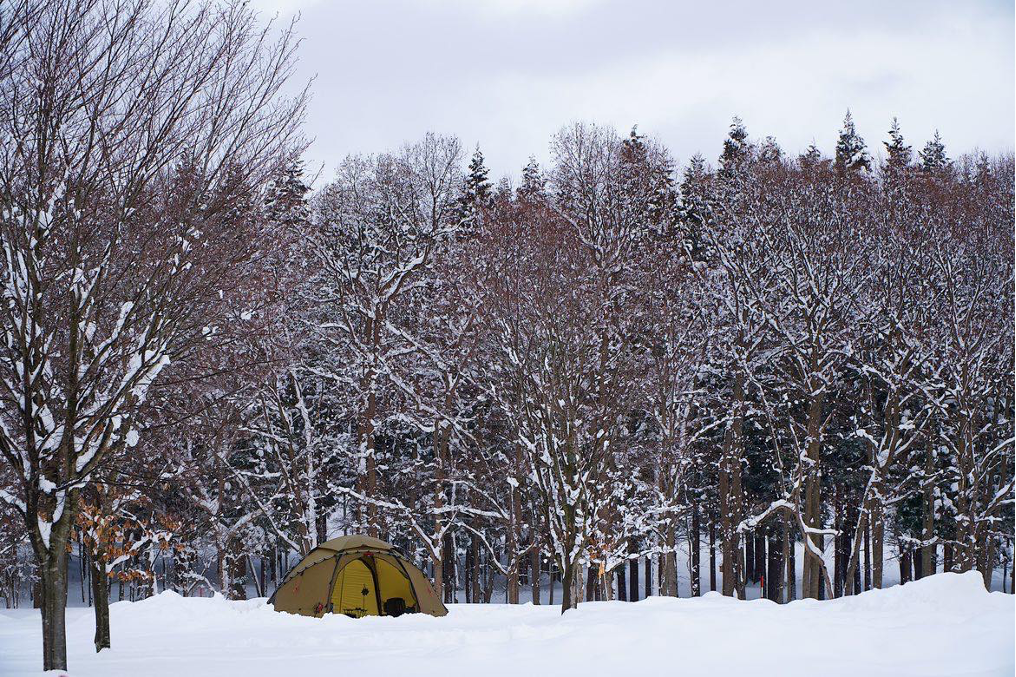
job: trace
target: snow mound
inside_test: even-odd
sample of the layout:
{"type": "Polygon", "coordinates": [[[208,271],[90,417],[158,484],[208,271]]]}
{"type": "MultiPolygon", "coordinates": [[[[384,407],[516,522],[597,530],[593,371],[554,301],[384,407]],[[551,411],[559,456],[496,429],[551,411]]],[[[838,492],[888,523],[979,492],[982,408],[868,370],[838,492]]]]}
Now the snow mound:
{"type": "MultiPolygon", "coordinates": [[[[1014,596],[985,591],[978,574],[946,574],[854,597],[821,602],[806,600],[780,606],[766,600],[742,602],[711,593],[696,599],[651,598],[637,603],[611,602],[586,603],[562,616],[557,607],[534,605],[453,605],[444,619],[420,615],[353,620],[339,615],[316,619],[275,612],[263,599],[235,603],[222,598],[186,598],[167,592],[138,603],[117,603],[111,606],[112,650],[96,655],[91,643],[94,626],[89,608],[68,611],[69,659],[72,677],[130,675],[171,676],[234,675],[276,677],[280,674],[369,673],[443,677],[536,674],[582,675],[657,674],[775,675],[970,676],[1014,674],[1014,596]]],[[[41,648],[39,617],[34,610],[0,611],[0,670],[5,675],[39,675],[41,648]]]]}
{"type": "Polygon", "coordinates": [[[975,571],[963,573],[942,573],[905,584],[879,590],[873,590],[857,596],[841,598],[830,602],[846,611],[902,611],[969,615],[980,613],[986,608],[1013,608],[1013,596],[998,592],[988,592],[985,588],[981,574],[975,571]]]}

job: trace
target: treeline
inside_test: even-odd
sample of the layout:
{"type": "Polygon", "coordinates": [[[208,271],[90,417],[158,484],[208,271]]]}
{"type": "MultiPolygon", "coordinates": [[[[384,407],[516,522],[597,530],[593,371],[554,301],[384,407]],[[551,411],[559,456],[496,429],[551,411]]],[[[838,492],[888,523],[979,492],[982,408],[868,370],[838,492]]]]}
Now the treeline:
{"type": "MultiPolygon", "coordinates": [[[[847,116],[831,158],[814,147],[789,157],[771,137],[754,141],[736,117],[714,167],[699,155],[679,169],[659,141],[586,123],[565,127],[553,138],[550,166],[526,165],[519,181],[492,184],[478,148],[468,162],[457,138],[431,135],[394,153],[346,158],[330,183],[311,195],[299,166],[297,129],[302,102],[278,99],[292,46],[266,47],[245,9],[204,14],[180,24],[180,54],[109,46],[152,45],[160,16],[142,2],[132,31],[86,31],[111,19],[71,0],[25,19],[45,25],[5,37],[0,370],[0,529],[4,595],[10,605],[29,587],[52,624],[66,602],[68,553],[77,554],[98,612],[97,649],[110,644],[104,610],[111,587],[134,599],[166,587],[189,595],[213,588],[233,598],[270,594],[292,563],[327,538],[360,531],[388,539],[423,565],[444,597],[490,602],[497,586],[515,603],[526,585],[534,602],[555,601],[541,586],[560,578],[564,610],[585,599],[698,594],[710,589],[744,598],[746,587],[760,584],[769,599],[828,598],[883,585],[887,563],[905,580],[944,571],[1002,572],[1012,590],[1014,363],[1014,164],[1012,155],[949,157],[938,134],[915,155],[895,121],[875,159],[847,116]],[[126,62],[90,77],[68,68],[96,50],[126,62]],[[212,43],[221,59],[179,66],[184,54],[204,54],[212,43]],[[70,15],[80,24],[80,40],[57,40],[70,15]],[[52,58],[33,41],[74,51],[52,58]],[[691,589],[679,590],[678,569],[687,565],[691,589]],[[148,105],[145,119],[119,106],[148,105]],[[166,80],[133,77],[153,69],[166,80]]],[[[47,653],[47,667],[63,667],[61,655],[47,653]]]]}

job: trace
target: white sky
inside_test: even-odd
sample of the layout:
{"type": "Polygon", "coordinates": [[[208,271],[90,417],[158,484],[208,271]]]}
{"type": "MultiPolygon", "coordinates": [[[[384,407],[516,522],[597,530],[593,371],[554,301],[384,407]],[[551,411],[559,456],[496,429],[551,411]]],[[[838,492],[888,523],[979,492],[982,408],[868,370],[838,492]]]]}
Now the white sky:
{"type": "Polygon", "coordinates": [[[309,163],[313,169],[324,164],[324,180],[345,154],[395,149],[429,131],[458,135],[470,151],[479,142],[495,179],[506,174],[516,175],[531,153],[545,163],[551,134],[575,119],[611,124],[624,134],[634,124],[666,144],[680,164],[698,150],[714,162],[732,116],[741,115],[754,139],[773,134],[788,153],[798,153],[813,141],[830,154],[845,111],[849,106],[871,152],[879,152],[893,114],[916,151],[938,127],[952,156],[971,149],[1013,150],[1016,119],[1013,2],[854,0],[850,2],[698,2],[578,0],[254,0],[266,16],[300,14],[300,80],[315,76],[308,116],[309,163]]]}

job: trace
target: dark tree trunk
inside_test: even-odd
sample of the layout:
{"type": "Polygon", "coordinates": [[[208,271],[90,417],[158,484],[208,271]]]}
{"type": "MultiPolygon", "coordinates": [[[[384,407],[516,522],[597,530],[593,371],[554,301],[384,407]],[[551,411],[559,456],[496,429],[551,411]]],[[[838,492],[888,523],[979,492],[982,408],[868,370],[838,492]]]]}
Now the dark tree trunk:
{"type": "Polygon", "coordinates": [[[903,584],[911,580],[912,564],[912,557],[910,551],[904,551],[901,555],[899,560],[900,570],[900,583],[903,584]]]}
{"type": "Polygon", "coordinates": [[[540,579],[541,575],[540,566],[540,552],[534,543],[531,549],[531,571],[532,603],[539,606],[541,593],[540,588],[540,579]]]}
{"type": "Polygon", "coordinates": [[[745,578],[746,582],[751,583],[757,582],[757,578],[755,568],[756,561],[755,556],[755,535],[753,531],[752,533],[746,533],[744,537],[745,559],[745,578]]]}
{"type": "Polygon", "coordinates": [[[592,563],[587,567],[586,586],[586,601],[588,602],[595,601],[596,597],[596,587],[597,579],[593,564],[592,563]]]}
{"type": "Polygon", "coordinates": [[[716,591],[717,587],[716,545],[716,526],[715,519],[711,519],[709,526],[709,565],[710,569],[709,573],[710,587],[710,591],[716,591]]]}
{"type": "Polygon", "coordinates": [[[795,580],[795,571],[793,567],[794,561],[792,557],[795,543],[792,532],[792,528],[789,516],[784,515],[781,521],[782,530],[782,563],[783,571],[781,575],[781,587],[784,593],[780,601],[783,602],[790,602],[793,598],[793,584],[795,580]]]}
{"type": "Polygon", "coordinates": [[[647,598],[652,595],[652,555],[647,554],[645,558],[645,563],[644,567],[645,575],[645,593],[644,597],[647,598]]]}
{"type": "Polygon", "coordinates": [[[696,597],[701,595],[701,570],[700,533],[701,529],[699,508],[697,503],[694,503],[692,508],[690,546],[690,551],[691,563],[690,567],[691,587],[691,596],[696,597]]]}
{"type": "Polygon", "coordinates": [[[565,569],[563,578],[562,595],[562,613],[577,606],[577,600],[573,600],[573,585],[577,571],[577,565],[573,562],[568,565],[565,569]]]}
{"type": "Polygon", "coordinates": [[[480,549],[479,538],[474,537],[471,541],[470,545],[470,549],[472,553],[472,570],[469,577],[470,581],[467,585],[471,586],[472,593],[471,597],[474,603],[479,603],[481,594],[480,577],[480,549]]]}
{"type": "Polygon", "coordinates": [[[639,600],[639,562],[638,558],[632,558],[629,563],[629,593],[628,597],[629,601],[634,602],[639,600]]]}
{"type": "Polygon", "coordinates": [[[954,551],[952,543],[945,543],[943,547],[943,570],[947,572],[953,571],[954,561],[954,551]]]}
{"type": "Polygon", "coordinates": [[[94,601],[95,628],[94,643],[96,652],[100,652],[104,648],[110,648],[108,579],[106,569],[105,562],[97,562],[91,557],[91,578],[92,584],[91,588],[94,601]]]}
{"type": "Polygon", "coordinates": [[[769,539],[767,572],[765,579],[766,597],[770,600],[778,603],[782,601],[782,583],[784,569],[783,546],[783,534],[771,529],[769,539]]]}
{"type": "Polygon", "coordinates": [[[919,580],[923,575],[923,554],[921,549],[915,549],[912,556],[913,562],[913,580],[919,580]]]}
{"type": "Polygon", "coordinates": [[[471,586],[472,574],[475,563],[473,560],[473,550],[472,546],[473,542],[477,537],[471,536],[465,555],[464,568],[464,576],[466,580],[464,595],[466,603],[472,603],[473,599],[471,586]]]}
{"type": "Polygon", "coordinates": [[[791,537],[789,546],[788,563],[789,574],[788,579],[788,590],[787,599],[790,601],[797,599],[796,559],[796,534],[791,537]]]}
{"type": "Polygon", "coordinates": [[[65,613],[67,598],[67,555],[65,549],[57,546],[53,548],[57,554],[51,554],[40,564],[41,602],[43,633],[43,656],[44,670],[67,670],[65,613]]]}
{"type": "Polygon", "coordinates": [[[863,536],[864,542],[864,590],[870,590],[872,581],[871,552],[871,531],[870,524],[866,524],[863,536]]]}
{"type": "Polygon", "coordinates": [[[548,595],[549,599],[548,603],[552,606],[554,605],[555,591],[555,586],[557,575],[555,569],[556,569],[553,558],[549,564],[549,590],[548,595]]]}
{"type": "Polygon", "coordinates": [[[838,533],[833,537],[834,555],[833,582],[833,593],[836,598],[843,596],[843,585],[845,578],[845,572],[846,564],[843,559],[844,547],[844,539],[843,512],[840,487],[836,486],[834,497],[834,528],[838,533]]]}
{"type": "Polygon", "coordinates": [[[454,563],[454,549],[450,533],[446,533],[442,540],[442,564],[441,571],[443,595],[443,601],[446,603],[451,603],[455,594],[454,585],[454,575],[453,571],[454,563]]]}
{"type": "Polygon", "coordinates": [[[767,551],[767,540],[765,530],[756,531],[755,542],[755,564],[756,580],[761,583],[764,583],[764,578],[766,573],[767,551]]]}
{"type": "Polygon", "coordinates": [[[627,601],[627,590],[625,566],[622,564],[617,567],[617,571],[616,575],[617,579],[617,597],[618,601],[627,601]]]}

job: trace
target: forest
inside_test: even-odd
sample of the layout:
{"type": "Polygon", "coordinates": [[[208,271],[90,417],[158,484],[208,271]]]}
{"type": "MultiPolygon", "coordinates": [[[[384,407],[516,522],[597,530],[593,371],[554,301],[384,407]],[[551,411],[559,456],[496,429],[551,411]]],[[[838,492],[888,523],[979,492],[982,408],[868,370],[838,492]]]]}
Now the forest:
{"type": "Polygon", "coordinates": [[[306,90],[284,95],[297,45],[291,26],[264,28],[245,5],[186,8],[127,1],[114,16],[91,0],[3,4],[0,39],[0,594],[7,606],[42,607],[47,666],[62,666],[63,609],[74,595],[96,607],[96,648],[110,646],[108,603],[173,590],[185,596],[266,597],[300,558],[327,538],[361,532],[390,541],[421,566],[445,601],[559,604],[563,612],[585,601],[719,593],[744,599],[747,587],[776,602],[841,597],[946,571],[980,571],[986,585],[1013,591],[1014,395],[1014,162],[1012,152],[950,155],[941,136],[916,143],[890,118],[885,138],[866,144],[847,111],[835,147],[791,154],[735,117],[715,147],[679,163],[649,131],[572,121],[549,140],[548,161],[531,160],[516,176],[492,180],[480,149],[435,132],[398,149],[337,159],[334,175],[315,181],[301,160],[306,90]]]}

